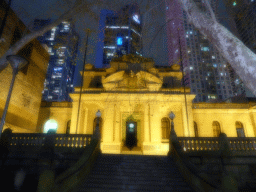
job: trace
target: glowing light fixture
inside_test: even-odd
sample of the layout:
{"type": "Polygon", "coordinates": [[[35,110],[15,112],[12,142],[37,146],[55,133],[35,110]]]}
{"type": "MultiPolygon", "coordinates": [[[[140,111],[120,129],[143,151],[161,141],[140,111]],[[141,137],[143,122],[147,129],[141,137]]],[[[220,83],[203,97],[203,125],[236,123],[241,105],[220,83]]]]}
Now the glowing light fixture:
{"type": "Polygon", "coordinates": [[[56,133],[58,126],[58,125],[57,121],[56,121],[52,119],[51,119],[47,121],[44,126],[44,133],[46,133],[50,130],[54,130],[56,133]]]}
{"type": "Polygon", "coordinates": [[[122,45],[123,43],[123,38],[121,37],[117,37],[117,45],[122,45]]]}
{"type": "Polygon", "coordinates": [[[235,2],[233,2],[233,6],[236,6],[238,4],[235,2]]]}
{"type": "Polygon", "coordinates": [[[140,24],[139,16],[137,15],[135,15],[134,14],[133,19],[136,23],[140,24]]]}

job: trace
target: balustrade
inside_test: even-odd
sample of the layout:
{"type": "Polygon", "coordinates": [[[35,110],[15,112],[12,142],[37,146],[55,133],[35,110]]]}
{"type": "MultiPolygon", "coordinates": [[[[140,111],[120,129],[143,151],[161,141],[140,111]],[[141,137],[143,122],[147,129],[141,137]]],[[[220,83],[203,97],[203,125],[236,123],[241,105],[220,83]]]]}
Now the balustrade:
{"type": "MultiPolygon", "coordinates": [[[[92,135],[86,134],[69,134],[71,135],[63,134],[56,134],[52,137],[55,137],[55,146],[58,147],[66,147],[79,148],[88,146],[91,143],[92,135]]],[[[14,133],[11,138],[10,145],[13,146],[19,145],[24,146],[42,146],[44,145],[44,141],[47,135],[48,134],[40,133],[24,133],[26,134],[20,133],[14,133]]]]}
{"type": "MultiPolygon", "coordinates": [[[[219,138],[217,137],[179,137],[177,138],[182,148],[185,151],[215,151],[219,150],[219,138]]],[[[244,138],[234,137],[236,138],[227,138],[231,150],[234,151],[256,151],[256,138],[252,137],[244,138]]]]}

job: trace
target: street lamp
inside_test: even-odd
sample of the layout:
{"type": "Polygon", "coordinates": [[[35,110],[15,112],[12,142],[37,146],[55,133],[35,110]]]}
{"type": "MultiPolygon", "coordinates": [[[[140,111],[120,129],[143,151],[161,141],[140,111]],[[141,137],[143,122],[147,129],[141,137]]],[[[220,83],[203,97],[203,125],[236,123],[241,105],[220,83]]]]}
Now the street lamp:
{"type": "Polygon", "coordinates": [[[96,125],[94,135],[94,136],[96,139],[100,139],[101,135],[100,136],[99,124],[99,120],[101,116],[101,113],[99,109],[96,113],[96,120],[97,118],[96,125]]]}
{"type": "Polygon", "coordinates": [[[171,136],[174,132],[175,135],[174,127],[174,124],[173,119],[175,118],[175,114],[171,111],[170,115],[169,113],[169,117],[171,120],[171,136]]]}
{"type": "Polygon", "coordinates": [[[10,55],[5,58],[9,61],[9,62],[13,69],[13,75],[9,90],[9,91],[6,102],[3,114],[1,119],[0,128],[0,136],[1,136],[6,117],[7,111],[9,104],[10,99],[16,75],[17,75],[18,71],[26,65],[28,64],[28,61],[24,58],[20,56],[16,55],[10,55]]]}

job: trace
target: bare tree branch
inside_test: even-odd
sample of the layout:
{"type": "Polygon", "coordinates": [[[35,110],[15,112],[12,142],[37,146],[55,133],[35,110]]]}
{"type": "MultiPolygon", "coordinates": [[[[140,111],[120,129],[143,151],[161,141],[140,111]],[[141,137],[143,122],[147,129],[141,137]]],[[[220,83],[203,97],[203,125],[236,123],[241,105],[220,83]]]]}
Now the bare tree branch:
{"type": "Polygon", "coordinates": [[[226,60],[228,62],[229,62],[239,76],[245,84],[252,92],[255,96],[256,94],[256,54],[254,53],[229,31],[223,26],[217,22],[210,18],[209,18],[202,12],[198,9],[193,0],[178,0],[178,1],[183,9],[191,19],[191,23],[204,35],[206,35],[209,40],[219,51],[226,60]]]}
{"type": "Polygon", "coordinates": [[[39,36],[41,36],[48,31],[59,24],[63,21],[71,18],[82,11],[86,12],[87,13],[92,17],[97,20],[99,19],[97,15],[93,12],[90,9],[93,4],[84,2],[81,0],[77,0],[74,6],[66,12],[61,15],[58,19],[48,25],[43,27],[39,30],[26,35],[17,42],[12,46],[6,52],[0,59],[0,73],[7,65],[7,63],[6,56],[10,55],[14,55],[18,53],[19,49],[20,50],[30,42],[39,36]]]}
{"type": "Polygon", "coordinates": [[[209,1],[207,0],[205,0],[206,6],[208,10],[210,13],[212,19],[216,22],[217,22],[216,18],[211,6],[210,5],[209,1]]]}

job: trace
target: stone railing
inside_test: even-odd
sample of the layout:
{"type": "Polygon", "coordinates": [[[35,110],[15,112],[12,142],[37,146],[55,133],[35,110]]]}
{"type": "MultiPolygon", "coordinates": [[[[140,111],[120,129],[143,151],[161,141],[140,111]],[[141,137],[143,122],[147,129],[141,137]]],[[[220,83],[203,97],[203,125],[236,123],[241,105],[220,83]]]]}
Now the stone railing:
{"type": "MultiPolygon", "coordinates": [[[[92,135],[86,134],[69,134],[71,135],[63,134],[55,134],[54,136],[53,134],[55,145],[55,147],[64,147],[81,148],[90,145],[92,139],[92,135]]],[[[44,146],[44,142],[47,135],[48,134],[40,133],[15,133],[11,135],[10,144],[10,146],[14,146],[18,145],[23,146],[44,146]]]]}
{"type": "MultiPolygon", "coordinates": [[[[178,137],[177,139],[180,144],[183,151],[215,151],[219,150],[220,145],[218,137],[197,137],[199,138],[193,137],[195,138],[187,137],[178,137]]],[[[237,138],[227,138],[229,146],[231,151],[256,151],[256,138],[254,137],[241,138],[235,137],[237,138]]]]}
{"type": "Polygon", "coordinates": [[[210,103],[212,104],[206,103],[196,103],[198,104],[193,104],[192,107],[194,109],[247,109],[251,107],[253,105],[247,104],[239,104],[223,103],[210,103]]]}
{"type": "Polygon", "coordinates": [[[230,155],[231,153],[230,146],[233,145],[233,150],[248,149],[255,149],[252,144],[256,140],[253,138],[236,138],[240,142],[235,142],[235,138],[231,138],[227,138],[226,134],[221,133],[219,137],[211,138],[197,138],[177,137],[177,136],[174,130],[174,126],[172,121],[170,137],[170,148],[169,155],[173,156],[180,171],[183,175],[186,180],[189,181],[190,186],[196,191],[205,192],[230,191],[234,192],[238,192],[238,187],[237,182],[234,176],[228,172],[225,168],[224,160],[229,160],[230,155]],[[187,155],[189,151],[197,151],[197,153],[201,153],[201,157],[203,155],[202,151],[210,151],[210,154],[205,154],[212,156],[213,154],[220,159],[220,168],[217,170],[219,171],[217,177],[212,171],[205,171],[201,167],[195,166],[187,155]],[[240,147],[242,142],[245,146],[240,147]]]}

